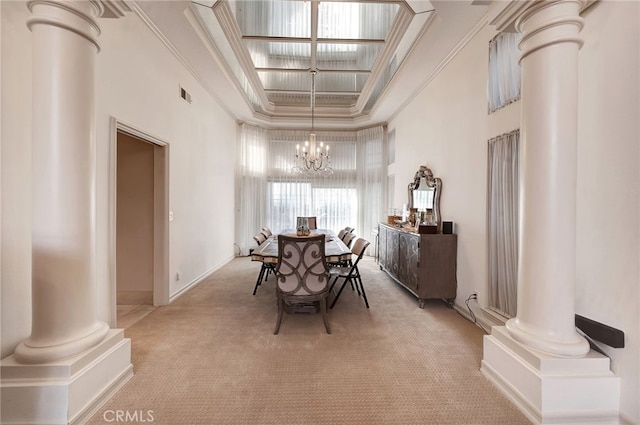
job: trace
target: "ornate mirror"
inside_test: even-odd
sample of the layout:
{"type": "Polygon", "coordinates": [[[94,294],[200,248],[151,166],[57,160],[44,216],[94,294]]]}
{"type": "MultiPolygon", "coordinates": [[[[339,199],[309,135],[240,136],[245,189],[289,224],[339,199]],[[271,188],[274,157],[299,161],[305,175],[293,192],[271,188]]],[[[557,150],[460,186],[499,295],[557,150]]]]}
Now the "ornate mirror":
{"type": "Polygon", "coordinates": [[[434,178],[431,170],[425,166],[420,166],[420,168],[416,173],[413,181],[408,186],[408,207],[420,210],[432,210],[432,214],[440,234],[441,230],[440,209],[440,201],[442,182],[440,178],[434,178]]]}

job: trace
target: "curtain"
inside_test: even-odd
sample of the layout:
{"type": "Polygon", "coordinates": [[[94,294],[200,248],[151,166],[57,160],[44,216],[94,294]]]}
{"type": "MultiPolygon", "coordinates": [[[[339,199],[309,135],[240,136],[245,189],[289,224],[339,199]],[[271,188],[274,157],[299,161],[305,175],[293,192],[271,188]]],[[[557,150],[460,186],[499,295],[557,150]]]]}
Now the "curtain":
{"type": "Polygon", "coordinates": [[[317,216],[317,227],[337,231],[347,226],[356,228],[356,234],[370,241],[372,230],[383,217],[386,203],[386,141],[385,129],[381,126],[359,131],[316,131],[316,141],[330,145],[332,174],[300,174],[292,172],[297,144],[303,144],[309,137],[309,131],[287,130],[267,130],[245,124],[241,128],[237,169],[238,204],[237,238],[241,253],[246,254],[256,245],[252,238],[265,225],[275,233],[295,228],[297,216],[317,216]]]}
{"type": "Polygon", "coordinates": [[[519,169],[518,158],[519,130],[490,139],[488,146],[488,226],[489,292],[488,307],[503,315],[509,317],[515,317],[517,312],[517,272],[518,250],[518,179],[519,169]]]}
{"type": "Polygon", "coordinates": [[[317,144],[321,142],[330,145],[332,174],[302,174],[292,173],[297,144],[303,144],[309,137],[309,131],[269,130],[268,170],[268,182],[265,194],[266,198],[266,209],[265,220],[274,232],[295,228],[297,216],[317,216],[317,227],[337,231],[347,226],[355,226],[358,208],[356,190],[356,133],[349,131],[340,132],[316,131],[317,144]]]}
{"type": "Polygon", "coordinates": [[[489,114],[519,99],[521,87],[521,71],[519,63],[520,52],[518,45],[521,38],[521,33],[501,33],[489,42],[489,65],[488,88],[488,104],[489,114]]]}
{"type": "Polygon", "coordinates": [[[267,131],[258,127],[242,124],[240,130],[240,142],[238,146],[236,173],[236,182],[237,188],[236,195],[237,213],[236,238],[240,251],[240,255],[248,255],[250,249],[257,246],[253,238],[265,224],[264,219],[266,203],[264,195],[267,185],[266,165],[264,160],[268,146],[267,131]]]}
{"type": "MultiPolygon", "coordinates": [[[[359,209],[356,233],[360,236],[372,242],[372,232],[385,214],[387,172],[385,151],[385,132],[382,125],[357,132],[357,188],[359,209]]],[[[367,255],[375,251],[375,246],[370,245],[367,249],[367,255]]]]}

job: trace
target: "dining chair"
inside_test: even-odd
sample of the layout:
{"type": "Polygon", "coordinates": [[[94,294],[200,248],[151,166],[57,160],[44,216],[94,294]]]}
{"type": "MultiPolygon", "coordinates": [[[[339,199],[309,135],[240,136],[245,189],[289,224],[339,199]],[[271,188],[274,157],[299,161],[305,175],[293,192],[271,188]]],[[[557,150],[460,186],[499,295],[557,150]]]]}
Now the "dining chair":
{"type": "Polygon", "coordinates": [[[265,234],[261,232],[255,235],[254,235],[253,239],[257,242],[258,246],[259,246],[266,241],[267,237],[264,235],[265,234]]]}
{"type": "Polygon", "coordinates": [[[272,231],[267,227],[262,227],[261,231],[267,238],[273,235],[272,231]]]}
{"type": "Polygon", "coordinates": [[[335,266],[330,269],[329,273],[333,281],[329,290],[332,291],[338,279],[344,279],[336,296],[332,302],[330,308],[334,306],[341,294],[348,281],[352,286],[352,289],[354,284],[359,296],[362,293],[367,309],[369,306],[366,294],[358,267],[359,262],[363,256],[370,242],[362,238],[358,238],[355,243],[352,252],[356,256],[356,260],[349,265],[335,266]]]}
{"type": "MultiPolygon", "coordinates": [[[[261,284],[264,278],[264,281],[268,280],[269,274],[275,270],[275,264],[267,263],[263,261],[255,286],[254,285],[253,295],[255,295],[258,288],[261,284]]],[[[267,239],[264,233],[260,232],[252,238],[257,242],[258,246],[262,245],[267,239]]],[[[250,253],[253,251],[252,249],[250,253]]]]}
{"type": "Polygon", "coordinates": [[[314,215],[309,217],[297,217],[297,227],[306,224],[310,230],[317,229],[317,219],[314,215]]]}
{"type": "Polygon", "coordinates": [[[289,304],[315,302],[319,303],[322,316],[327,333],[331,334],[327,311],[327,300],[329,292],[329,276],[325,256],[325,235],[319,235],[301,237],[278,235],[278,263],[275,270],[277,279],[276,292],[278,303],[278,315],[274,334],[278,335],[285,308],[285,303],[289,304]]]}
{"type": "Polygon", "coordinates": [[[356,228],[349,227],[345,227],[345,229],[344,229],[346,233],[353,233],[355,229],[356,228]]]}
{"type": "Polygon", "coordinates": [[[344,236],[343,240],[344,244],[349,248],[351,247],[351,244],[353,241],[357,236],[353,233],[348,233],[344,236]]]}
{"type": "Polygon", "coordinates": [[[345,229],[341,229],[338,234],[338,236],[337,234],[338,239],[343,240],[344,235],[347,233],[345,229]]]}

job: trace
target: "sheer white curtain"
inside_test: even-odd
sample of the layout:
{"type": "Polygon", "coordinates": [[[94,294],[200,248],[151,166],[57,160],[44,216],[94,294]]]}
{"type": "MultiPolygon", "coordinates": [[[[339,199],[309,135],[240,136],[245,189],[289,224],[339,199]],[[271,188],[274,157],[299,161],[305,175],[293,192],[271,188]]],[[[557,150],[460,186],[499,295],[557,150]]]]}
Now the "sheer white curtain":
{"type": "Polygon", "coordinates": [[[520,52],[518,45],[521,38],[521,33],[501,33],[489,42],[489,61],[488,94],[489,113],[493,112],[520,98],[521,82],[521,71],[519,63],[520,52]]]}
{"type": "Polygon", "coordinates": [[[267,130],[242,124],[238,160],[238,210],[237,239],[242,253],[246,255],[255,244],[252,238],[263,226],[269,226],[274,233],[295,228],[297,216],[316,216],[318,228],[330,229],[336,232],[347,226],[356,227],[356,234],[370,240],[372,230],[384,215],[386,200],[386,163],[385,130],[381,126],[359,131],[316,131],[317,142],[321,141],[330,146],[332,175],[292,173],[296,145],[308,140],[309,132],[293,130],[267,130]]]}
{"type": "Polygon", "coordinates": [[[258,127],[242,124],[240,130],[240,142],[238,146],[236,173],[236,179],[237,189],[236,193],[237,211],[236,238],[241,255],[248,255],[250,249],[256,246],[253,236],[258,233],[264,224],[266,201],[264,195],[267,185],[267,172],[265,160],[268,148],[268,141],[267,130],[258,127]]]}
{"type": "Polygon", "coordinates": [[[518,250],[518,179],[519,167],[518,160],[519,130],[490,139],[488,146],[488,196],[489,296],[489,307],[507,317],[515,317],[517,312],[517,272],[518,250]]]}
{"type": "Polygon", "coordinates": [[[357,188],[359,209],[356,233],[372,243],[367,252],[374,252],[375,248],[372,238],[372,231],[382,219],[385,210],[386,200],[386,186],[387,181],[385,149],[385,131],[382,125],[357,132],[357,188]]]}
{"type": "Polygon", "coordinates": [[[277,232],[295,227],[297,216],[317,216],[317,227],[336,231],[347,226],[353,227],[357,219],[358,205],[356,191],[356,136],[355,132],[316,132],[318,140],[330,145],[332,167],[334,171],[331,175],[316,174],[308,175],[291,173],[297,143],[303,144],[309,137],[309,131],[269,130],[268,181],[266,191],[266,221],[273,231],[277,232]]]}

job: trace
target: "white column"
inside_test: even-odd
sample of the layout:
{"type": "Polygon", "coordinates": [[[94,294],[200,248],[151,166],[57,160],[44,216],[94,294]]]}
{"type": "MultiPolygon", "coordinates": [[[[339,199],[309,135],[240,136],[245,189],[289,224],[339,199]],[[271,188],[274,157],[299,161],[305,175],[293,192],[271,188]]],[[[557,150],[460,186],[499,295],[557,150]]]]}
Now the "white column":
{"type": "Polygon", "coordinates": [[[513,338],[527,346],[549,354],[572,357],[584,356],[589,350],[588,342],[575,330],[576,228],[576,202],[578,54],[583,42],[579,35],[584,22],[579,13],[583,2],[576,0],[536,2],[516,20],[516,29],[523,34],[520,46],[522,53],[520,61],[522,72],[521,121],[520,231],[517,317],[507,322],[506,327],[513,338]]]}
{"type": "Polygon", "coordinates": [[[27,23],[33,38],[33,107],[32,130],[33,203],[32,270],[32,331],[30,337],[16,348],[15,359],[22,363],[47,363],[72,356],[97,345],[105,338],[109,329],[107,324],[96,319],[95,218],[95,174],[96,168],[94,122],[94,61],[99,47],[96,39],[100,31],[95,19],[103,13],[103,6],[98,1],[45,1],[37,0],[27,3],[33,14],[27,23]]]}

